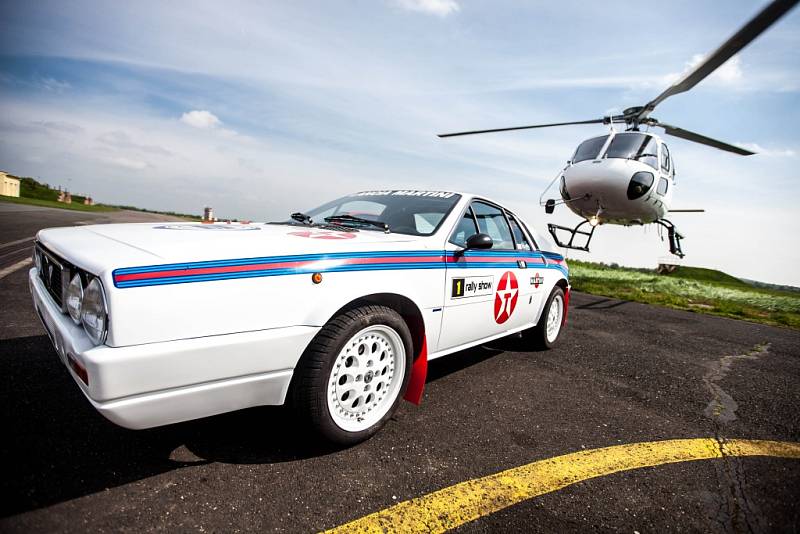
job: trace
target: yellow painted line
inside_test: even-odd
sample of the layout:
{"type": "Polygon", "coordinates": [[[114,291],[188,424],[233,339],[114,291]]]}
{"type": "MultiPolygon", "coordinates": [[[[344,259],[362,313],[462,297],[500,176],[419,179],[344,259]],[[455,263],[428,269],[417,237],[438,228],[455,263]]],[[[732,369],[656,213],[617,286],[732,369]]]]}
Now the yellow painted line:
{"type": "Polygon", "coordinates": [[[582,481],[623,471],[666,464],[698,460],[717,459],[727,456],[765,456],[800,459],[800,443],[736,439],[721,441],[711,438],[697,438],[638,443],[582,451],[542,460],[495,474],[463,482],[414,499],[408,500],[327,531],[331,533],[444,532],[531,498],[543,495],[582,481]]]}

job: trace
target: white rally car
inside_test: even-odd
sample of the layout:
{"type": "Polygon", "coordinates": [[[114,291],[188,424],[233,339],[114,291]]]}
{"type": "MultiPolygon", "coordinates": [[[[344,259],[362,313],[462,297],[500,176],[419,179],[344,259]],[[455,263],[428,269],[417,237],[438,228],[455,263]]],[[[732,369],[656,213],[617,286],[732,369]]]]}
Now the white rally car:
{"type": "Polygon", "coordinates": [[[568,269],[561,254],[540,250],[531,233],[515,214],[484,198],[451,192],[387,190],[356,193],[277,223],[162,223],[103,225],[47,229],[38,233],[29,281],[35,308],[59,355],[90,402],[109,420],[132,429],[152,427],[259,405],[291,404],[306,424],[327,440],[346,444],[358,442],[375,433],[392,416],[402,397],[419,404],[425,380],[427,361],[520,331],[530,343],[547,349],[555,343],[565,321],[569,296],[568,269]]]}

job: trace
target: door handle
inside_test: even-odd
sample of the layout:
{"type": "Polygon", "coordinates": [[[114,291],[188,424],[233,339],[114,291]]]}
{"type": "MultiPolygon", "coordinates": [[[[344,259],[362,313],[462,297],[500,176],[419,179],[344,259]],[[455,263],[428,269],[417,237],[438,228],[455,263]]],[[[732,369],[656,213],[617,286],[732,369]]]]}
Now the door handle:
{"type": "Polygon", "coordinates": [[[520,269],[526,269],[527,267],[527,262],[524,260],[520,260],[522,259],[518,260],[517,259],[517,264],[520,269]]]}

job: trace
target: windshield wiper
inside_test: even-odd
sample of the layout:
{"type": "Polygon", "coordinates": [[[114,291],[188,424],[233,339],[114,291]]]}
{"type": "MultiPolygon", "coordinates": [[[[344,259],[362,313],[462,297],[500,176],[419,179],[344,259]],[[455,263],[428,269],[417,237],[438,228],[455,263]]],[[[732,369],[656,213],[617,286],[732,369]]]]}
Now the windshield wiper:
{"type": "Polygon", "coordinates": [[[337,223],[344,223],[348,222],[371,225],[382,229],[387,233],[391,232],[389,226],[385,222],[372,220],[367,219],[346,214],[336,215],[324,218],[326,222],[337,223]]]}
{"type": "Polygon", "coordinates": [[[291,214],[291,218],[296,221],[297,221],[306,225],[312,225],[313,223],[312,218],[308,215],[301,212],[296,212],[291,214]]]}

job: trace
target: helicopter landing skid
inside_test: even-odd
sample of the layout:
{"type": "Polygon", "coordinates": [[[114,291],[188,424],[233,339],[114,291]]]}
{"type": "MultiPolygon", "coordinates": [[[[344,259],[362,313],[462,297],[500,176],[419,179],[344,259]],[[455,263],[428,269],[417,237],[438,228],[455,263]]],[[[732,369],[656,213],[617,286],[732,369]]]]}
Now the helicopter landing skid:
{"type": "Polygon", "coordinates": [[[659,219],[654,222],[667,229],[670,249],[670,253],[682,258],[686,255],[682,251],[680,242],[684,236],[678,232],[674,224],[670,221],[666,219],[659,219]]]}
{"type": "Polygon", "coordinates": [[[573,228],[548,223],[548,229],[550,233],[559,247],[589,252],[589,246],[596,226],[592,226],[589,232],[580,229],[583,225],[588,223],[588,220],[584,220],[573,228]],[[569,232],[570,235],[567,243],[562,242],[557,235],[557,231],[562,231],[569,232]],[[586,236],[586,241],[583,246],[576,245],[574,242],[577,235],[586,236]]]}

